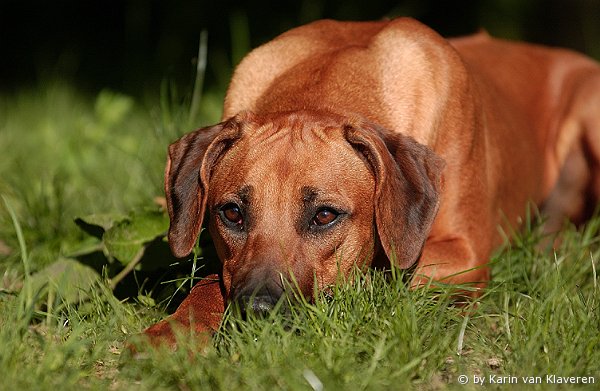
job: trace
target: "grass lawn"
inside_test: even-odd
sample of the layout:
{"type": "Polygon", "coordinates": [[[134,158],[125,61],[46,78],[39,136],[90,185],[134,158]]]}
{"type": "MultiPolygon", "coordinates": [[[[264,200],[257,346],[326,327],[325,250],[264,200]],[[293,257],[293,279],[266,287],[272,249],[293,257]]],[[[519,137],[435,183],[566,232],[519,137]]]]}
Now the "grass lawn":
{"type": "MultiPolygon", "coordinates": [[[[476,304],[457,309],[444,289],[408,291],[401,272],[373,272],[366,278],[354,275],[352,284],[338,284],[332,297],[321,297],[315,304],[296,307],[286,319],[279,315],[242,322],[230,315],[210,345],[199,348],[193,336],[182,335],[180,351],[150,350],[134,358],[124,347],[125,342],[166,314],[167,292],[189,283],[156,283],[160,276],[142,272],[143,262],[113,292],[111,281],[123,268],[99,242],[72,222],[76,217],[94,214],[125,214],[134,209],[154,206],[153,198],[162,195],[162,178],[167,144],[192,128],[186,107],[165,98],[156,104],[143,105],[129,97],[106,91],[90,98],[61,83],[51,83],[39,88],[0,98],[0,195],[0,389],[13,390],[89,389],[192,390],[260,390],[283,389],[320,390],[481,389],[475,382],[483,380],[486,389],[600,389],[600,290],[597,272],[600,249],[600,218],[579,229],[566,226],[560,248],[541,251],[539,227],[532,223],[492,259],[494,281],[476,304]],[[79,255],[91,249],[104,261],[82,263],[79,255]],[[559,384],[568,380],[580,384],[559,384]]],[[[208,94],[203,99],[200,125],[217,121],[221,96],[208,94]]]]}

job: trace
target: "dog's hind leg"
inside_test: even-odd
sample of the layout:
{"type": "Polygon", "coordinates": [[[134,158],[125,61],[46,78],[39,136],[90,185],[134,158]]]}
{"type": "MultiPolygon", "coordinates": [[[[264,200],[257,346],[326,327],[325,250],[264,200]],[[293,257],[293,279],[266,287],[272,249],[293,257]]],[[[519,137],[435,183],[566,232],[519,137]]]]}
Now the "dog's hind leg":
{"type": "Polygon", "coordinates": [[[549,197],[545,201],[542,208],[547,220],[545,231],[550,233],[559,231],[566,218],[576,224],[582,224],[594,214],[600,200],[600,69],[594,76],[583,81],[579,91],[572,101],[570,113],[560,133],[568,136],[561,139],[573,140],[570,146],[560,146],[568,151],[561,166],[559,178],[549,197]],[[569,137],[568,133],[575,134],[575,137],[569,137]]]}

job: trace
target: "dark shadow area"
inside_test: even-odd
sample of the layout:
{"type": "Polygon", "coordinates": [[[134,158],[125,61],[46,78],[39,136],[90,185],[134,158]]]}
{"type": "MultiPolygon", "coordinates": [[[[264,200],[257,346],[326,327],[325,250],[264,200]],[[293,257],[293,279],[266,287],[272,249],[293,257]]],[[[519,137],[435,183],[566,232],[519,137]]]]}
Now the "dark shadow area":
{"type": "Polygon", "coordinates": [[[92,93],[106,87],[137,96],[147,93],[156,95],[161,81],[167,79],[184,91],[189,90],[194,79],[199,35],[202,30],[208,31],[208,65],[206,75],[206,87],[223,89],[226,85],[232,68],[246,52],[290,28],[321,18],[332,18],[346,20],[368,20],[400,16],[413,16],[446,36],[465,35],[484,27],[493,35],[573,48],[599,58],[600,51],[600,2],[591,0],[507,2],[499,0],[442,2],[430,0],[372,0],[368,2],[352,0],[342,2],[306,0],[286,3],[262,0],[249,3],[238,1],[223,2],[183,0],[174,2],[131,0],[80,1],[70,0],[56,2],[7,0],[0,2],[0,49],[3,59],[0,63],[0,93],[56,77],[73,82],[81,89],[92,93]]]}

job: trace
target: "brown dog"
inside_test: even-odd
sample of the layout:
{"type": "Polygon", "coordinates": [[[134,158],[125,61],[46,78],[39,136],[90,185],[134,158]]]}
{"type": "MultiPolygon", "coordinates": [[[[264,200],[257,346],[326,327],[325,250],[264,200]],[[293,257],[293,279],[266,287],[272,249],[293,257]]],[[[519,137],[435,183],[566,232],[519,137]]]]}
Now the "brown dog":
{"type": "Polygon", "coordinates": [[[403,269],[417,263],[413,285],[430,280],[483,287],[490,276],[486,266],[491,252],[501,241],[497,226],[517,226],[529,202],[544,206],[553,227],[564,219],[584,220],[600,197],[600,66],[587,58],[569,51],[501,41],[482,34],[448,41],[415,20],[405,18],[371,23],[320,21],[292,30],[251,52],[236,69],[224,103],[223,123],[188,134],[170,146],[165,185],[170,219],[169,241],[174,254],[182,258],[191,252],[205,216],[223,266],[221,275],[199,283],[172,317],[146,330],[148,335],[173,341],[171,320],[203,331],[217,329],[226,303],[236,300],[258,312],[270,310],[284,292],[283,280],[293,277],[302,293],[310,298],[314,288],[325,289],[356,264],[368,265],[392,262],[403,269]]]}

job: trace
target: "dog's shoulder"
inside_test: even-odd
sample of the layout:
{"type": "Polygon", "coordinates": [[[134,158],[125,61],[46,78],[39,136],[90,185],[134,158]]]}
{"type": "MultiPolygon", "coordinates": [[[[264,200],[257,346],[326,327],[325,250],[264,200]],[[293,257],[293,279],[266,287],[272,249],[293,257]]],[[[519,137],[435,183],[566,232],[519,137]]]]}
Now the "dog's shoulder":
{"type": "Polygon", "coordinates": [[[231,80],[225,101],[223,117],[227,118],[241,111],[255,109],[255,105],[277,80],[281,81],[283,75],[289,75],[293,80],[308,79],[314,76],[335,73],[351,79],[359,86],[365,80],[375,78],[383,83],[394,83],[400,68],[410,74],[419,73],[429,79],[433,70],[426,71],[422,69],[433,66],[448,70],[448,66],[439,66],[436,62],[456,61],[453,50],[446,40],[430,28],[411,18],[398,18],[398,19],[369,22],[343,22],[331,20],[320,20],[288,31],[249,53],[237,67],[231,80]]]}
{"type": "Polygon", "coordinates": [[[312,57],[323,56],[333,51],[339,51],[342,47],[362,42],[386,26],[386,22],[343,22],[331,20],[320,20],[315,22],[292,29],[251,51],[240,63],[236,68],[230,83],[224,105],[223,117],[227,118],[240,111],[252,109],[254,104],[265,92],[273,81],[296,65],[312,57]]]}

